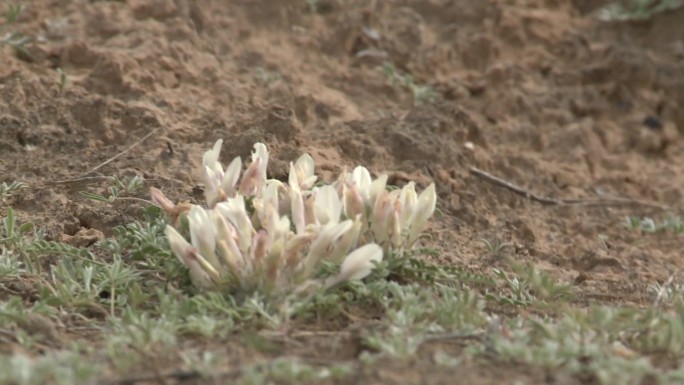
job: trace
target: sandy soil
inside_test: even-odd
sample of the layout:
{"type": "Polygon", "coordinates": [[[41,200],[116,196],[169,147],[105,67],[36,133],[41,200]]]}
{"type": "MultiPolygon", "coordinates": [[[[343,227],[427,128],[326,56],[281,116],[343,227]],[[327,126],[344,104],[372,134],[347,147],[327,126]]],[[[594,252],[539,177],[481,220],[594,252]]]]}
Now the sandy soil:
{"type": "MultiPolygon", "coordinates": [[[[30,0],[16,24],[0,26],[0,35],[17,30],[35,41],[21,52],[0,44],[0,182],[23,181],[30,186],[8,202],[22,219],[43,224],[51,238],[62,239],[88,227],[110,234],[113,226],[133,221],[141,204],[132,200],[99,205],[81,196],[78,191],[103,192],[106,182],[86,176],[139,175],[177,200],[201,198],[198,169],[202,154],[217,138],[225,138],[222,161],[249,154],[253,142],[264,141],[272,151],[271,175],[285,176],[287,163],[303,152],[311,153],[324,177],[361,163],[374,172],[390,171],[394,185],[413,179],[423,186],[436,181],[442,213],[429,231],[441,253],[438,262],[482,271],[499,262],[488,257],[481,238],[512,243],[511,254],[516,260],[532,263],[562,281],[575,284],[580,300],[645,304],[652,300],[646,286],[664,280],[683,267],[681,237],[639,234],[621,226],[626,215],[659,218],[680,213],[684,194],[684,109],[684,8],[637,23],[606,23],[591,16],[601,2],[560,0],[457,0],[315,1],[315,10],[302,0],[235,0],[227,1],[151,0],[106,1],[30,0]],[[545,198],[581,200],[573,204],[542,204],[493,184],[471,172],[473,166],[545,198]],[[397,74],[411,74],[415,91],[433,90],[434,94],[414,94],[410,86],[393,83],[382,63],[392,63],[397,74]],[[148,138],[94,172],[90,171],[151,133],[148,138]],[[620,197],[629,202],[605,200],[620,197]]],[[[474,368],[470,375],[490,382],[507,376],[505,366],[494,369],[474,368]]]]}

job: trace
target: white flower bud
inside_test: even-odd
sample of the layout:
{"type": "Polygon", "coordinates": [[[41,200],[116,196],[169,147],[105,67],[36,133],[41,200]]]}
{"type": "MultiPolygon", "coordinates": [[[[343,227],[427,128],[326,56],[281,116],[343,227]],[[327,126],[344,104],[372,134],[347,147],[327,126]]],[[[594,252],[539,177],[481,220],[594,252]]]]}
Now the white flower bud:
{"type": "Polygon", "coordinates": [[[341,266],[339,274],[326,280],[325,287],[328,288],[345,281],[362,279],[370,274],[374,267],[373,262],[378,262],[382,261],[383,255],[383,251],[381,247],[376,244],[371,243],[358,248],[346,257],[341,266]]]}
{"type": "Polygon", "coordinates": [[[333,186],[327,185],[319,188],[314,191],[314,196],[315,200],[314,205],[314,213],[319,224],[324,225],[328,223],[338,223],[339,221],[342,209],[342,204],[340,201],[339,196],[336,190],[333,186]]]}
{"type": "Polygon", "coordinates": [[[424,228],[427,221],[434,213],[436,206],[436,195],[435,184],[433,183],[419,195],[410,220],[410,226],[407,246],[411,247],[415,242],[424,228]]]}
{"type": "Polygon", "coordinates": [[[206,210],[199,206],[195,205],[191,209],[188,217],[192,244],[199,252],[216,270],[220,267],[219,262],[215,252],[216,242],[216,232],[214,224],[206,210]]]}

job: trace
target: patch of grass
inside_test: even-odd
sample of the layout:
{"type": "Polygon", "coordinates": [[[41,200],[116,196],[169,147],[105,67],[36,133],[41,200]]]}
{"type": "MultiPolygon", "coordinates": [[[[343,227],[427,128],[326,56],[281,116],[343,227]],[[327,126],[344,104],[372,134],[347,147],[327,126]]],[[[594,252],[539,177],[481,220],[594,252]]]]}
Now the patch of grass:
{"type": "Polygon", "coordinates": [[[12,25],[16,23],[24,10],[24,6],[20,3],[7,2],[6,6],[5,17],[5,21],[6,25],[12,25]]]}
{"type": "Polygon", "coordinates": [[[400,359],[407,359],[415,355],[421,345],[427,341],[451,338],[465,338],[477,336],[485,324],[484,303],[479,296],[470,291],[446,287],[428,288],[418,285],[401,286],[390,282],[387,286],[387,295],[384,302],[384,316],[380,326],[364,336],[364,344],[375,353],[400,359]]]}
{"type": "MultiPolygon", "coordinates": [[[[223,292],[195,292],[181,263],[172,255],[163,232],[167,220],[159,208],[151,206],[141,212],[140,221],[114,229],[114,236],[85,249],[46,240],[30,224],[22,224],[10,207],[0,223],[0,342],[10,342],[24,350],[0,356],[0,384],[86,383],[143,378],[154,383],[186,379],[244,384],[277,383],[291,384],[348,381],[359,365],[369,367],[390,360],[405,366],[427,352],[433,351],[434,365],[449,368],[474,359],[487,365],[503,362],[569,375],[581,382],[605,384],[629,384],[637,382],[676,383],[684,379],[684,372],[674,364],[684,357],[684,320],[680,286],[672,280],[650,288],[659,305],[643,308],[608,306],[586,309],[572,308],[572,288],[533,266],[510,262],[508,271],[474,272],[462,266],[437,265],[427,262],[424,256],[437,257],[435,250],[423,249],[384,260],[365,282],[350,281],[331,291],[316,291],[311,297],[291,296],[278,303],[253,294],[239,298],[223,292]],[[359,354],[344,360],[309,359],[318,353],[308,340],[298,341],[297,335],[312,330],[337,341],[356,334],[359,354]],[[35,331],[36,320],[46,323],[47,337],[35,331]],[[228,345],[246,357],[234,357],[225,351],[228,345]]],[[[338,268],[327,264],[323,270],[338,268]]]]}
{"type": "Polygon", "coordinates": [[[648,290],[654,295],[654,306],[672,306],[681,303],[684,299],[684,283],[679,282],[675,282],[675,275],[673,274],[663,284],[655,283],[649,285],[648,290]]]}
{"type": "Polygon", "coordinates": [[[255,76],[258,81],[262,86],[267,87],[276,82],[282,80],[282,76],[279,72],[275,71],[270,71],[262,67],[257,67],[255,76]]]}
{"type": "Polygon", "coordinates": [[[504,242],[498,239],[490,240],[482,238],[480,240],[485,246],[488,252],[489,257],[498,259],[504,257],[506,250],[511,248],[513,245],[507,242],[504,242]]]}
{"type": "Polygon", "coordinates": [[[111,176],[107,178],[110,183],[108,190],[108,196],[98,194],[85,191],[81,191],[80,194],[90,199],[95,201],[111,203],[118,199],[120,199],[127,195],[131,195],[141,190],[144,184],[144,179],[138,176],[129,177],[128,175],[121,178],[117,176],[111,176]]]}
{"type": "Polygon", "coordinates": [[[68,78],[66,74],[61,67],[56,69],[58,76],[57,80],[56,82],[60,93],[64,93],[64,91],[68,82],[68,78]]]}
{"type": "Polygon", "coordinates": [[[511,274],[499,269],[493,268],[493,272],[498,279],[502,284],[486,290],[486,298],[492,301],[503,305],[524,307],[533,305],[539,307],[546,307],[550,304],[563,301],[572,298],[572,288],[570,285],[561,283],[551,277],[538,269],[533,264],[525,265],[520,265],[512,264],[515,274],[511,274]]]}
{"type": "Polygon", "coordinates": [[[633,308],[600,307],[584,311],[572,311],[557,320],[535,317],[525,318],[519,317],[504,321],[496,319],[489,329],[497,331],[491,335],[486,354],[493,355],[499,360],[536,366],[552,371],[561,370],[576,376],[579,380],[602,384],[627,384],[648,382],[657,383],[667,383],[682,376],[682,369],[667,369],[668,363],[680,360],[684,351],[684,326],[680,312],[645,311],[633,308]]]}
{"type": "Polygon", "coordinates": [[[324,380],[333,380],[345,377],[354,372],[351,366],[343,363],[320,367],[305,363],[298,359],[287,357],[283,357],[274,360],[266,364],[260,364],[251,366],[244,371],[241,378],[237,383],[240,385],[247,385],[269,383],[287,384],[318,383],[324,380]]]}
{"type": "Polygon", "coordinates": [[[33,224],[29,222],[21,224],[19,224],[16,218],[12,207],[8,207],[5,215],[0,223],[0,252],[8,259],[12,258],[16,255],[24,252],[30,240],[34,238],[36,234],[33,224]]]}
{"type": "Polygon", "coordinates": [[[601,8],[597,14],[599,19],[606,21],[638,21],[651,19],[654,15],[665,12],[671,11],[684,6],[684,1],[680,0],[619,0],[611,3],[601,8]]]}
{"type": "Polygon", "coordinates": [[[410,91],[413,97],[414,105],[419,105],[434,102],[437,98],[438,95],[430,85],[417,84],[414,80],[412,75],[408,74],[403,74],[397,70],[393,63],[389,62],[383,62],[382,71],[392,86],[405,88],[410,91]]]}
{"type": "Polygon", "coordinates": [[[0,186],[0,202],[2,202],[14,194],[28,186],[25,183],[16,181],[9,184],[3,182],[0,186]]]}
{"type": "Polygon", "coordinates": [[[509,276],[509,274],[499,269],[494,269],[494,272],[505,284],[504,288],[494,289],[494,291],[487,290],[485,295],[488,300],[504,305],[515,306],[528,306],[532,304],[535,299],[528,282],[516,276],[509,276]]]}
{"type": "Polygon", "coordinates": [[[25,57],[31,57],[28,47],[32,40],[30,37],[19,32],[7,32],[0,38],[0,42],[7,45],[11,47],[15,50],[25,55],[25,57]]]}
{"type": "Polygon", "coordinates": [[[74,351],[55,351],[50,354],[36,357],[21,353],[14,354],[9,356],[0,354],[0,384],[56,384],[60,385],[83,384],[87,383],[102,371],[102,364],[88,360],[84,360],[82,355],[74,351]]]}
{"type": "Polygon", "coordinates": [[[657,220],[649,217],[627,216],[623,222],[623,226],[634,231],[639,231],[643,233],[647,233],[670,232],[676,234],[680,234],[684,233],[684,223],[680,217],[676,216],[668,216],[660,220],[657,220]]]}
{"type": "Polygon", "coordinates": [[[318,10],[318,0],[305,0],[306,4],[308,8],[311,13],[316,13],[318,10]]]}
{"type": "Polygon", "coordinates": [[[7,31],[8,27],[15,25],[18,21],[25,7],[20,3],[7,2],[4,15],[5,23],[0,26],[0,43],[2,43],[12,47],[16,51],[20,52],[25,57],[31,57],[28,47],[31,41],[30,37],[19,32],[15,31],[7,31]]]}
{"type": "Polygon", "coordinates": [[[537,268],[534,264],[527,264],[525,265],[512,265],[517,274],[524,280],[537,300],[553,302],[554,301],[572,299],[572,285],[563,283],[537,268]]]}

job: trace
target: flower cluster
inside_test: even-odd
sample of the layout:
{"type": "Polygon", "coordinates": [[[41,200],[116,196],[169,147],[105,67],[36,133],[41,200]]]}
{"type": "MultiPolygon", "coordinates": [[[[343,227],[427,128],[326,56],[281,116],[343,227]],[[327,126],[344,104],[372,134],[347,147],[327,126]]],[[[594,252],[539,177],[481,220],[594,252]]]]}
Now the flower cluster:
{"type": "MultiPolygon", "coordinates": [[[[313,286],[327,288],[342,282],[366,277],[386,253],[412,247],[435,210],[436,196],[434,183],[418,195],[412,181],[400,189],[387,191],[387,174],[373,179],[367,169],[359,166],[350,173],[344,171],[333,184],[316,185],[313,157],[306,154],[290,165],[288,184],[267,177],[268,151],[263,143],[255,143],[250,164],[243,173],[241,159],[237,156],[225,170],[219,161],[222,140],[218,140],[212,149],[204,154],[202,162],[207,209],[194,204],[184,209],[189,227],[190,243],[172,226],[167,226],[166,233],[173,252],[189,270],[192,281],[197,287],[210,288],[226,284],[233,288],[250,289],[268,293],[278,290],[301,290],[313,286]],[[339,274],[320,281],[313,279],[323,261],[341,263],[339,274]]],[[[152,189],[152,199],[172,216],[177,217],[179,208],[156,189],[152,189]]]]}

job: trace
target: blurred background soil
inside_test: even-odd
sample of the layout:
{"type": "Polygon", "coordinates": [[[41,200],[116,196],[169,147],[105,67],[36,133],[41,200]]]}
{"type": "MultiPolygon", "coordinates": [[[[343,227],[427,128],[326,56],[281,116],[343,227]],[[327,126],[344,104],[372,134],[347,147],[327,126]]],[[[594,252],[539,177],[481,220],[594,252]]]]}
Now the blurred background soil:
{"type": "Polygon", "coordinates": [[[143,176],[147,187],[158,186],[175,200],[201,199],[199,168],[202,153],[219,138],[225,139],[221,160],[248,155],[256,141],[265,141],[272,153],[269,167],[272,177],[285,178],[288,163],[307,151],[316,159],[318,173],[329,179],[340,170],[362,164],[375,173],[390,172],[393,185],[415,179],[421,188],[433,181],[438,185],[440,212],[429,232],[441,253],[437,262],[479,270],[495,265],[480,239],[511,243],[511,257],[520,262],[530,262],[564,282],[573,283],[585,297],[632,303],[648,302],[646,286],[663,281],[682,267],[682,238],[655,234],[645,237],[622,226],[625,216],[662,218],[680,213],[684,189],[684,109],[684,8],[664,13],[642,22],[603,22],[594,17],[601,1],[539,0],[388,0],[384,1],[300,0],[131,0],[125,1],[29,0],[15,22],[1,24],[0,36],[28,36],[32,42],[22,45],[0,44],[0,182],[24,181],[29,186],[0,207],[0,216],[12,205],[21,221],[35,220],[54,239],[65,239],[86,228],[104,234],[135,219],[141,202],[96,203],[80,195],[78,191],[104,192],[107,182],[83,176],[143,176]],[[541,196],[557,199],[594,199],[614,197],[657,203],[660,207],[640,203],[545,205],[525,198],[470,173],[474,166],[541,196]],[[151,134],[120,157],[90,173],[92,169],[151,134]]]}

